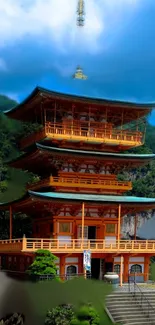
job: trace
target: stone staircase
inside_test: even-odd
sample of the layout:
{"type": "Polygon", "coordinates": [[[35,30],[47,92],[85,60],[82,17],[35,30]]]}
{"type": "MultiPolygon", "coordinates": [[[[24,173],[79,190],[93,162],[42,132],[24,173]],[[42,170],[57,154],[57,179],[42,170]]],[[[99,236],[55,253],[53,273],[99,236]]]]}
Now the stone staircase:
{"type": "Polygon", "coordinates": [[[144,292],[142,296],[141,292],[136,292],[134,297],[133,294],[128,292],[124,292],[120,290],[117,290],[107,297],[106,302],[106,309],[113,323],[117,323],[125,325],[140,325],[155,324],[155,292],[152,291],[144,292]]]}

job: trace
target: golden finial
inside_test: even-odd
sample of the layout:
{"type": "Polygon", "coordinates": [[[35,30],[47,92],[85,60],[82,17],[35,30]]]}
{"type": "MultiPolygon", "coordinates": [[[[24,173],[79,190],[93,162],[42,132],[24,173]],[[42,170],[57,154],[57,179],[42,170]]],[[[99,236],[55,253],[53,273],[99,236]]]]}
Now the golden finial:
{"type": "Polygon", "coordinates": [[[82,26],[84,26],[84,22],[85,18],[84,19],[85,14],[84,9],[84,0],[78,0],[77,15],[77,25],[81,27],[82,26]]]}
{"type": "Polygon", "coordinates": [[[73,79],[81,79],[85,80],[89,78],[87,76],[83,74],[83,71],[81,67],[79,66],[77,66],[75,74],[73,75],[73,79]]]}

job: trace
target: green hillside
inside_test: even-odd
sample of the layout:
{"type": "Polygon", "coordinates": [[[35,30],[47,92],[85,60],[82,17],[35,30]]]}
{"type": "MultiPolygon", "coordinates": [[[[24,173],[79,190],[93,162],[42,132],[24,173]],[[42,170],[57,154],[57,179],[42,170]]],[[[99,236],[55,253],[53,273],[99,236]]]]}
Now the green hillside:
{"type": "Polygon", "coordinates": [[[8,97],[4,95],[0,95],[0,109],[1,113],[3,111],[8,110],[17,105],[18,104],[15,100],[11,99],[8,97]]]}

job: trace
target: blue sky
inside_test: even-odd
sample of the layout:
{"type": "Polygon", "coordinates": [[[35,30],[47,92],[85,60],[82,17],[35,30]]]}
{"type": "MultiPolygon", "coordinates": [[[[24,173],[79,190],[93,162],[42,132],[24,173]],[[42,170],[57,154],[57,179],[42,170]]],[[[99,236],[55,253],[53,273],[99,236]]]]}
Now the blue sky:
{"type": "MultiPolygon", "coordinates": [[[[155,0],[85,0],[86,21],[84,27],[80,29],[76,26],[76,16],[77,0],[0,0],[0,94],[6,94],[20,101],[29,94],[36,85],[63,92],[95,97],[108,98],[141,102],[155,102],[155,0]],[[82,65],[84,73],[88,75],[88,81],[73,80],[72,76],[78,64],[82,65]]],[[[155,114],[153,112],[151,122],[155,123],[155,114]]]]}

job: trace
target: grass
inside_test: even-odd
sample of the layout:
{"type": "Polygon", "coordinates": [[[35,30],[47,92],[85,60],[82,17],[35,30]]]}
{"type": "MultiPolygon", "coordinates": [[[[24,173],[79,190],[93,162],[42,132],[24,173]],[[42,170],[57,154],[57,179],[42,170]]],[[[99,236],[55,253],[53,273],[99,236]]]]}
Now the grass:
{"type": "Polygon", "coordinates": [[[55,281],[50,281],[35,283],[30,283],[26,284],[27,288],[26,289],[29,293],[30,298],[31,300],[31,304],[36,312],[42,320],[45,319],[46,314],[47,310],[49,310],[61,304],[68,303],[73,304],[77,308],[81,304],[83,304],[91,302],[94,307],[98,312],[100,316],[100,324],[112,325],[112,323],[104,309],[104,305],[106,296],[112,292],[112,287],[103,283],[99,281],[88,280],[82,279],[76,279],[70,280],[64,283],[59,282],[55,281]]]}

